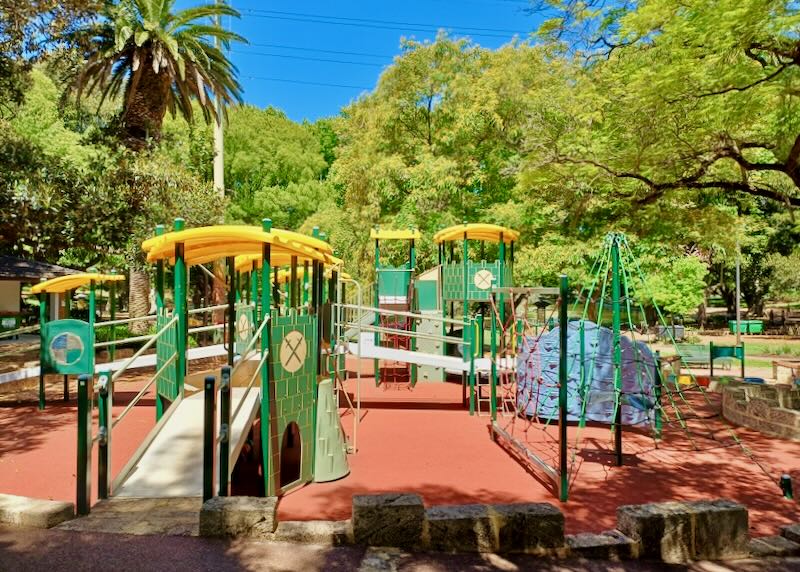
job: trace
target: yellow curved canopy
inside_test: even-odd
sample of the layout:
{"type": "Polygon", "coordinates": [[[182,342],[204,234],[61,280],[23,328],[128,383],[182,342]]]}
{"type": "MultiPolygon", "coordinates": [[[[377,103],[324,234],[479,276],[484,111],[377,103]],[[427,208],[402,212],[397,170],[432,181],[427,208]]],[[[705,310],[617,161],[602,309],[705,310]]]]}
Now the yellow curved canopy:
{"type": "MultiPolygon", "coordinates": [[[[291,275],[290,269],[283,269],[278,272],[278,284],[284,284],[290,281],[291,275]]],[[[297,271],[297,279],[302,280],[304,276],[304,267],[299,267],[297,271]]],[[[347,272],[340,272],[339,274],[341,278],[348,280],[352,278],[347,272]]],[[[327,267],[325,273],[325,278],[330,278],[332,275],[332,267],[327,267]]],[[[309,278],[313,277],[313,269],[309,269],[309,278]]]]}
{"type": "MultiPolygon", "coordinates": [[[[235,267],[238,272],[248,272],[262,267],[262,254],[260,252],[256,254],[243,254],[235,257],[235,267]]],[[[284,253],[275,254],[273,249],[271,256],[271,267],[279,267],[290,266],[292,255],[284,253]]],[[[341,267],[344,261],[332,255],[325,254],[323,262],[329,267],[332,266],[341,267]]],[[[306,256],[298,256],[297,259],[299,265],[298,272],[302,275],[303,268],[303,263],[319,259],[306,256]]]]}
{"type": "Polygon", "coordinates": [[[502,237],[502,241],[506,243],[516,242],[519,238],[519,232],[509,228],[491,224],[477,223],[457,225],[444,229],[436,233],[433,238],[435,243],[449,242],[463,239],[465,234],[468,240],[479,240],[491,242],[500,242],[502,237]]]}
{"type": "Polygon", "coordinates": [[[417,240],[421,238],[421,234],[419,230],[415,229],[399,230],[385,230],[372,228],[370,235],[370,239],[385,240],[417,240]]]}
{"type": "Polygon", "coordinates": [[[44,293],[62,293],[90,284],[92,281],[97,282],[109,282],[124,281],[125,275],[90,273],[77,273],[51,279],[32,286],[31,291],[33,294],[44,293]]]}
{"type": "Polygon", "coordinates": [[[142,247],[146,253],[148,262],[155,262],[161,260],[174,264],[175,245],[183,243],[184,247],[184,257],[187,265],[195,265],[233,256],[246,255],[261,256],[263,244],[272,244],[273,266],[281,259],[296,256],[303,259],[325,261],[332,256],[332,247],[322,240],[297,233],[280,229],[273,229],[268,232],[257,226],[217,225],[170,232],[160,236],[153,237],[143,242],[142,247]]]}

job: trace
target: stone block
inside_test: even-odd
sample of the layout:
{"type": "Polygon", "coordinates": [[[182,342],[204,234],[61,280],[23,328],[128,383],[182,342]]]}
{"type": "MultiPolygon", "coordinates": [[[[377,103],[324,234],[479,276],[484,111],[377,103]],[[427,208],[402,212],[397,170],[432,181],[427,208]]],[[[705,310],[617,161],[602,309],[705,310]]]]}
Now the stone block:
{"type": "Polygon", "coordinates": [[[355,543],[371,546],[383,546],[409,548],[421,545],[425,511],[421,496],[409,493],[392,493],[375,495],[353,495],[353,505],[352,520],[355,543]]]}
{"type": "Polygon", "coordinates": [[[785,538],[794,542],[800,543],[800,523],[796,524],[781,526],[781,535],[785,538]]]}
{"type": "Polygon", "coordinates": [[[50,528],[73,518],[75,513],[74,507],[72,503],[58,501],[38,499],[6,494],[0,494],[0,523],[18,527],[41,528],[50,528]]]}
{"type": "Polygon", "coordinates": [[[492,519],[487,505],[473,505],[439,506],[428,508],[425,514],[428,530],[426,544],[430,549],[445,552],[495,552],[498,548],[496,518],[492,519]]]}
{"type": "Polygon", "coordinates": [[[617,509],[618,530],[642,543],[642,556],[674,563],[681,563],[699,559],[724,559],[741,557],[747,554],[748,524],[748,515],[745,507],[729,500],[717,499],[691,502],[672,502],[622,506],[617,509]]]}
{"type": "Polygon", "coordinates": [[[800,544],[792,541],[782,536],[758,537],[751,540],[748,547],[751,555],[757,557],[781,557],[794,556],[800,554],[800,544]]]}
{"type": "Polygon", "coordinates": [[[668,562],[681,563],[691,560],[693,549],[692,512],[686,502],[668,502],[639,505],[625,505],[617,508],[617,529],[631,538],[641,543],[642,557],[661,560],[668,562]]]}
{"type": "Polygon", "coordinates": [[[488,505],[489,514],[496,520],[498,539],[498,552],[514,552],[541,553],[552,549],[564,547],[565,543],[564,528],[564,515],[554,505],[547,503],[517,503],[501,505],[488,505]]]}
{"type": "Polygon", "coordinates": [[[233,537],[240,536],[266,538],[275,531],[277,522],[276,516],[277,502],[277,497],[253,497],[236,496],[232,497],[215,497],[205,502],[201,508],[199,526],[200,536],[219,537],[233,537]]]}
{"type": "Polygon", "coordinates": [[[640,543],[617,531],[608,531],[600,534],[584,533],[566,536],[566,540],[570,556],[591,559],[614,560],[621,560],[638,558],[640,550],[640,543]]]}
{"type": "Polygon", "coordinates": [[[694,525],[693,559],[714,560],[720,560],[746,557],[748,553],[749,529],[748,511],[743,505],[724,499],[716,499],[707,501],[700,501],[689,503],[695,516],[694,525]]]}
{"type": "Polygon", "coordinates": [[[768,419],[773,422],[787,427],[788,428],[798,428],[798,434],[800,434],[800,411],[793,410],[776,407],[769,410],[768,419]]]}
{"type": "Polygon", "coordinates": [[[353,537],[351,520],[344,521],[285,521],[279,522],[275,531],[268,539],[275,541],[332,546],[348,545],[353,543],[353,537]]]}

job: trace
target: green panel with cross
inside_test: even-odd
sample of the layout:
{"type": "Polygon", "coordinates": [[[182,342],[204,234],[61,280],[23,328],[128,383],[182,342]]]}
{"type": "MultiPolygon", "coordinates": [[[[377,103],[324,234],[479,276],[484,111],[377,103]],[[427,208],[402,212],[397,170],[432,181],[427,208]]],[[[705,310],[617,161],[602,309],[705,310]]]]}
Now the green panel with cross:
{"type": "Polygon", "coordinates": [[[237,307],[236,312],[235,335],[235,342],[234,346],[236,354],[241,354],[245,350],[252,340],[256,328],[253,305],[247,304],[242,304],[237,307]]]}
{"type": "Polygon", "coordinates": [[[317,317],[309,314],[299,314],[292,310],[287,315],[279,316],[273,311],[271,328],[270,361],[272,376],[270,383],[272,387],[270,408],[271,416],[272,447],[270,453],[270,471],[267,495],[271,496],[311,481],[313,477],[313,458],[315,446],[314,432],[317,372],[317,317]],[[299,461],[299,469],[295,470],[296,461],[299,461]]]}
{"type": "MultiPolygon", "coordinates": [[[[513,286],[511,272],[511,268],[506,264],[501,272],[501,261],[487,262],[483,261],[479,262],[468,261],[467,270],[467,299],[471,301],[486,301],[490,299],[492,288],[513,286]]],[[[460,262],[450,263],[444,265],[442,291],[444,300],[460,301],[464,299],[463,266],[460,262]]]]}

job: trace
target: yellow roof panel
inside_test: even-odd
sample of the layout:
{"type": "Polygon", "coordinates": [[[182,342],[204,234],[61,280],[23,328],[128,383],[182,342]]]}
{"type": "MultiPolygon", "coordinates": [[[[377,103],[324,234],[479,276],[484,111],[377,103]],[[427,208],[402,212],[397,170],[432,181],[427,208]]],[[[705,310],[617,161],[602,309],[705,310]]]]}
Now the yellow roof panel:
{"type": "Polygon", "coordinates": [[[62,293],[90,284],[92,281],[97,282],[112,282],[125,280],[125,276],[116,274],[82,273],[77,273],[55,278],[36,284],[31,288],[31,292],[35,294],[42,293],[62,293]]]}
{"type": "Polygon", "coordinates": [[[273,229],[268,232],[257,226],[217,225],[170,232],[160,236],[153,237],[143,242],[142,247],[146,253],[148,262],[164,260],[174,264],[175,245],[183,243],[186,263],[190,265],[203,263],[232,256],[260,254],[264,244],[271,244],[273,256],[288,255],[323,261],[334,252],[329,244],[316,238],[280,229],[273,229]]]}
{"type": "Polygon", "coordinates": [[[421,238],[421,234],[419,230],[415,229],[399,230],[385,230],[372,228],[370,235],[370,239],[385,240],[417,240],[421,238]]]}
{"type": "Polygon", "coordinates": [[[456,225],[442,230],[436,233],[433,238],[435,243],[449,242],[463,239],[466,233],[466,238],[470,240],[481,240],[491,242],[500,242],[502,236],[503,242],[508,243],[519,240],[519,232],[509,228],[492,224],[476,223],[466,224],[456,225]]]}
{"type": "MultiPolygon", "coordinates": [[[[261,267],[262,259],[261,252],[256,253],[244,254],[236,257],[235,264],[236,270],[243,272],[247,272],[261,267]]],[[[271,254],[271,266],[274,267],[290,266],[292,256],[285,253],[279,253],[277,254],[271,254]]],[[[344,261],[332,255],[324,255],[324,263],[328,266],[334,266],[341,267],[344,261]]],[[[318,260],[317,258],[298,256],[297,258],[299,266],[302,268],[303,263],[307,261],[318,260]]]]}

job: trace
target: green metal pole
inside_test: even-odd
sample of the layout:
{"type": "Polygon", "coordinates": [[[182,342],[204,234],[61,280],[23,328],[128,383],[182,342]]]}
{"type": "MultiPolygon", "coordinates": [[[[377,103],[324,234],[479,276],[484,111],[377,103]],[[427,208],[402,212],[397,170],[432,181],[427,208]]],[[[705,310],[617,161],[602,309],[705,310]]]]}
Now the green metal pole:
{"type": "MultiPolygon", "coordinates": [[[[503,287],[511,286],[505,282],[505,268],[506,248],[504,238],[504,233],[500,232],[499,254],[499,258],[497,284],[503,287]]],[[[500,327],[504,327],[506,323],[506,318],[505,295],[501,292],[499,295],[499,313],[502,326],[500,327]]]]}
{"type": "Polygon", "coordinates": [[[303,269],[302,292],[302,303],[307,306],[309,302],[309,263],[307,259],[303,264],[303,269]]]}
{"type": "Polygon", "coordinates": [[[560,280],[559,332],[559,457],[559,497],[561,502],[567,501],[568,497],[567,433],[568,405],[568,347],[568,321],[569,289],[568,279],[567,275],[561,275],[560,280]]]}
{"type": "Polygon", "coordinates": [[[710,377],[714,378],[713,377],[714,375],[714,351],[713,349],[714,345],[712,340],[709,344],[709,351],[710,377]]]}
{"type": "Polygon", "coordinates": [[[741,375],[744,380],[745,377],[745,346],[743,340],[741,343],[741,375]]]}
{"type": "MultiPolygon", "coordinates": [[[[159,260],[156,265],[155,292],[155,299],[157,311],[160,314],[165,305],[164,299],[165,281],[165,277],[164,264],[163,260],[159,260]]],[[[162,236],[165,232],[165,226],[160,224],[155,227],[155,236],[162,236]]]]}
{"type": "MultiPolygon", "coordinates": [[[[272,453],[271,432],[272,422],[270,404],[271,395],[270,388],[270,356],[261,369],[261,421],[260,425],[262,454],[262,472],[265,486],[264,490],[267,496],[274,494],[274,488],[272,476],[273,467],[272,462],[272,453]]],[[[261,294],[261,304],[263,316],[262,321],[271,315],[271,287],[270,283],[271,263],[271,244],[265,242],[262,247],[261,294]]],[[[260,342],[261,356],[263,357],[269,349],[272,337],[272,322],[263,331],[260,342]]],[[[271,219],[262,219],[262,228],[263,232],[271,232],[272,224],[271,219]]],[[[279,305],[280,300],[276,298],[276,306],[279,305]]],[[[277,285],[277,275],[275,281],[277,285]]]]}
{"type": "MultiPolygon", "coordinates": [[[[65,374],[63,376],[63,401],[68,403],[69,399],[69,375],[65,374]]],[[[65,310],[66,318],[69,319],[70,315],[70,307],[72,292],[73,291],[69,290],[64,293],[65,299],[65,310]]]]}
{"type": "Polygon", "coordinates": [[[255,265],[255,262],[252,269],[249,273],[250,285],[250,303],[252,304],[254,309],[253,316],[260,322],[261,318],[261,314],[259,310],[258,289],[258,276],[255,265]]]}
{"type": "MultiPolygon", "coordinates": [[[[89,319],[90,331],[93,332],[93,328],[96,320],[95,312],[96,314],[96,288],[95,281],[91,280],[89,286],[89,319]]],[[[92,363],[95,361],[92,359],[92,363]]]]}
{"type": "Polygon", "coordinates": [[[661,359],[660,352],[656,350],[655,357],[655,379],[654,388],[655,412],[654,416],[655,438],[660,440],[662,436],[662,414],[661,410],[662,396],[662,378],[661,359]]]}
{"type": "MultiPolygon", "coordinates": [[[[497,397],[497,386],[498,380],[497,363],[497,322],[496,317],[493,312],[490,316],[491,329],[490,334],[491,375],[491,413],[493,422],[497,417],[497,405],[496,401],[497,397]]],[[[493,299],[496,294],[493,293],[491,295],[493,299]]]]}
{"type": "MultiPolygon", "coordinates": [[[[410,274],[409,291],[409,311],[414,312],[414,292],[416,257],[415,239],[411,238],[409,248],[409,270],[410,274]]],[[[418,366],[412,363],[410,367],[411,386],[415,387],[418,377],[418,366]]],[[[411,351],[416,351],[417,347],[417,340],[416,336],[412,334],[410,341],[410,347],[411,351]]],[[[410,325],[410,330],[416,333],[416,320],[411,318],[410,325]]]]}
{"type": "Polygon", "coordinates": [[[98,409],[98,424],[99,428],[98,449],[98,498],[107,499],[111,493],[112,474],[111,469],[111,416],[113,391],[111,385],[112,373],[108,371],[100,374],[98,378],[99,386],[98,409]]]}
{"type": "MultiPolygon", "coordinates": [[[[376,328],[380,326],[380,316],[379,312],[380,304],[380,244],[379,239],[375,238],[375,245],[374,255],[375,265],[374,305],[375,309],[376,307],[374,322],[376,328]]],[[[376,387],[380,385],[380,364],[378,359],[374,359],[374,375],[376,387]]],[[[380,346],[380,334],[377,330],[374,334],[374,343],[376,347],[380,346]]]]}
{"type": "MultiPolygon", "coordinates": [[[[187,271],[184,256],[184,246],[182,242],[175,245],[174,282],[174,310],[177,317],[176,354],[176,377],[177,395],[182,396],[184,392],[184,383],[187,364],[186,355],[188,344],[188,323],[186,291],[187,283],[187,271]]],[[[180,218],[176,218],[173,225],[174,231],[178,232],[185,229],[185,221],[180,218]]]]}
{"type": "Polygon", "coordinates": [[[623,466],[622,435],[622,362],[621,339],[620,274],[619,243],[619,236],[614,234],[612,246],[612,313],[614,381],[615,401],[614,435],[615,461],[617,466],[623,466]]]}
{"type": "Polygon", "coordinates": [[[47,345],[49,341],[46,337],[45,333],[47,322],[47,293],[42,293],[39,298],[40,304],[39,308],[40,318],[40,358],[38,406],[39,410],[44,410],[46,405],[45,384],[45,369],[46,353],[48,350],[47,345]]]}
{"type": "Polygon", "coordinates": [[[92,421],[92,392],[91,379],[89,375],[83,374],[78,377],[78,394],[77,467],[76,475],[77,479],[77,497],[76,502],[78,515],[88,515],[90,511],[91,495],[91,457],[92,437],[91,433],[92,421]]]}
{"type": "Polygon", "coordinates": [[[231,366],[223,366],[221,373],[220,396],[220,441],[219,464],[219,483],[218,496],[229,496],[230,491],[229,484],[230,466],[229,468],[230,446],[231,416],[231,366]]]}
{"type": "Polygon", "coordinates": [[[216,427],[215,421],[216,405],[216,381],[213,375],[205,376],[204,385],[204,415],[203,419],[204,423],[203,444],[203,502],[207,501],[214,496],[214,478],[216,427]]]}
{"type": "MultiPolygon", "coordinates": [[[[464,331],[463,337],[464,341],[464,351],[468,351],[471,346],[470,340],[472,335],[466,331],[469,323],[468,316],[468,244],[466,230],[463,235],[462,252],[462,265],[463,273],[462,286],[463,290],[462,295],[462,300],[463,304],[462,315],[464,331]]],[[[474,413],[474,391],[470,385],[470,414],[474,413]]],[[[462,375],[462,383],[468,384],[469,380],[469,375],[465,372],[462,375]]]]}
{"type": "MultiPolygon", "coordinates": [[[[110,305],[110,320],[113,321],[116,319],[116,282],[111,282],[110,287],[109,303],[110,305]]],[[[109,358],[113,363],[115,356],[115,344],[112,344],[109,348],[109,358]]],[[[112,325],[111,328],[111,340],[116,341],[116,326],[112,325]]]]}
{"type": "Polygon", "coordinates": [[[234,360],[234,353],[236,318],[236,280],[235,261],[234,257],[227,257],[228,277],[228,297],[227,320],[227,362],[229,366],[233,366],[234,360]]]}

